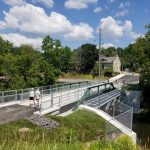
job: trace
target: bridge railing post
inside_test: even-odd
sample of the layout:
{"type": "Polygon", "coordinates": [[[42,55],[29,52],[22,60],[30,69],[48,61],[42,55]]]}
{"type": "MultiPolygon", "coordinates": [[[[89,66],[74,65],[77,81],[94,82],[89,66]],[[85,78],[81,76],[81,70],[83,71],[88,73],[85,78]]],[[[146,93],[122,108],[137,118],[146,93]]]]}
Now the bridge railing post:
{"type": "Polygon", "coordinates": [[[53,92],[51,95],[51,109],[53,106],[53,92]]]}
{"type": "Polygon", "coordinates": [[[23,88],[21,91],[21,101],[23,101],[23,88]]]}
{"type": "Polygon", "coordinates": [[[2,92],[2,103],[4,103],[4,92],[2,92]]]}
{"type": "Polygon", "coordinates": [[[41,115],[42,109],[42,95],[41,95],[39,100],[39,104],[40,110],[39,109],[41,115]]]}
{"type": "Polygon", "coordinates": [[[78,102],[79,100],[79,96],[80,92],[79,94],[80,90],[78,90],[78,102]]]}
{"type": "Polygon", "coordinates": [[[114,103],[113,110],[113,119],[115,116],[115,105],[114,103]]]}
{"type": "Polygon", "coordinates": [[[132,131],[133,122],[132,124],[133,120],[133,106],[131,109],[131,123],[130,128],[132,131]]]}
{"type": "Polygon", "coordinates": [[[17,90],[15,90],[15,100],[17,100],[17,90]]]}
{"type": "Polygon", "coordinates": [[[59,97],[59,106],[60,108],[61,98],[61,97],[59,97]]]}

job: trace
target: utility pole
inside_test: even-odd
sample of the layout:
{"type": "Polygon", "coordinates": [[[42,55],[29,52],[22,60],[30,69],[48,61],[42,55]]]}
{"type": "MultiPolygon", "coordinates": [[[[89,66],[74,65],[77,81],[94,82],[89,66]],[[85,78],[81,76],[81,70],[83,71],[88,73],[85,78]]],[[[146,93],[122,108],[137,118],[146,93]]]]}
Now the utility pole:
{"type": "MultiPolygon", "coordinates": [[[[100,82],[101,68],[100,64],[100,60],[101,48],[101,27],[99,30],[99,82],[100,82]]],[[[99,100],[99,110],[100,108],[100,89],[98,87],[99,100]]]]}
{"type": "Polygon", "coordinates": [[[99,82],[100,80],[101,71],[100,60],[101,48],[101,27],[99,30],[99,82]]]}

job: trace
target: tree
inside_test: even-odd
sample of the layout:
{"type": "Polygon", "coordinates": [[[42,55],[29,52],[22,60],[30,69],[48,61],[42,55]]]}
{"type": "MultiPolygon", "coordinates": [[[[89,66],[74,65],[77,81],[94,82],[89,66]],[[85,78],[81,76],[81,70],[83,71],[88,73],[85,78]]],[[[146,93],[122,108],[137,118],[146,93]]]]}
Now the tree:
{"type": "Polygon", "coordinates": [[[12,52],[13,46],[13,44],[11,42],[3,40],[0,36],[0,55],[1,55],[12,52]]]}
{"type": "Polygon", "coordinates": [[[67,72],[69,69],[70,62],[71,56],[71,51],[69,47],[64,47],[62,46],[60,41],[59,40],[55,40],[50,37],[51,36],[46,36],[43,40],[43,42],[42,49],[44,53],[43,55],[45,59],[48,63],[53,65],[56,68],[62,71],[63,72],[67,72]]]}
{"type": "Polygon", "coordinates": [[[66,47],[63,48],[63,46],[60,50],[60,69],[61,71],[66,73],[70,70],[71,62],[71,57],[72,53],[70,48],[66,46],[66,47]]]}
{"type": "Polygon", "coordinates": [[[144,103],[148,106],[150,107],[150,91],[149,93],[150,89],[150,25],[147,25],[146,27],[148,30],[144,36],[137,39],[135,44],[134,45],[134,51],[136,59],[134,59],[138,62],[140,69],[140,87],[143,92],[144,99],[144,103]]]}
{"type": "Polygon", "coordinates": [[[104,48],[101,50],[101,54],[106,56],[109,57],[116,56],[117,54],[117,49],[114,47],[109,47],[105,49],[104,48]]]}
{"type": "Polygon", "coordinates": [[[95,63],[98,59],[98,50],[96,49],[96,45],[95,45],[88,43],[86,44],[84,44],[76,50],[77,56],[77,63],[79,63],[80,72],[83,73],[90,73],[92,70],[95,64],[95,63]]]}
{"type": "Polygon", "coordinates": [[[1,61],[0,66],[1,70],[0,71],[1,76],[4,77],[2,81],[0,83],[0,88],[1,90],[10,89],[18,89],[24,87],[25,87],[26,84],[25,83],[22,79],[22,77],[19,73],[19,69],[17,65],[18,59],[17,61],[17,57],[14,56],[10,53],[6,54],[2,55],[4,56],[0,56],[0,63],[1,61]]]}

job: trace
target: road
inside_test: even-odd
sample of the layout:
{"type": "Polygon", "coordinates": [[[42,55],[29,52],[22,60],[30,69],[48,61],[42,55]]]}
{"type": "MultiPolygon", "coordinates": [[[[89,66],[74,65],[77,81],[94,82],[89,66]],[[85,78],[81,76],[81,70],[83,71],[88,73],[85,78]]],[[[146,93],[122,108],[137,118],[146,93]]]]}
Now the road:
{"type": "Polygon", "coordinates": [[[139,82],[139,76],[135,75],[126,75],[117,80],[115,81],[123,83],[124,81],[125,84],[132,83],[130,84],[137,82],[139,82]]]}

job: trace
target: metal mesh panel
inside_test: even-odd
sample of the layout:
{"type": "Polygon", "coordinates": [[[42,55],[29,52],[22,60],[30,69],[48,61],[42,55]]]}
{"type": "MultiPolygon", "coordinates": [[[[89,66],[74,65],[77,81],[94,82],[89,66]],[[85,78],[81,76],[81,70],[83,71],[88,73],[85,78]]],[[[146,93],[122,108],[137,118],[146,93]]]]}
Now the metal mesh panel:
{"type": "Polygon", "coordinates": [[[74,102],[78,102],[84,94],[85,90],[86,89],[81,89],[83,90],[77,90],[70,92],[66,92],[65,94],[63,93],[55,94],[51,94],[51,96],[46,96],[42,97],[41,102],[41,106],[40,104],[41,110],[46,110],[53,107],[60,107],[70,104],[74,102]]]}
{"type": "Polygon", "coordinates": [[[121,134],[125,134],[121,131],[127,130],[125,131],[130,132],[132,131],[132,125],[133,113],[133,109],[125,104],[121,102],[117,101],[113,101],[113,102],[103,105],[105,106],[100,107],[100,109],[107,113],[110,117],[110,120],[108,121],[106,121],[106,133],[105,133],[107,138],[112,139],[110,138],[114,138],[121,135],[121,134]],[[117,126],[117,128],[113,126],[113,125],[112,121],[113,123],[114,121],[117,126]]]}
{"type": "Polygon", "coordinates": [[[112,124],[111,122],[112,120],[108,121],[106,121],[105,131],[105,135],[106,139],[111,140],[113,140],[123,134],[121,130],[122,129],[119,129],[113,125],[112,124]]]}

